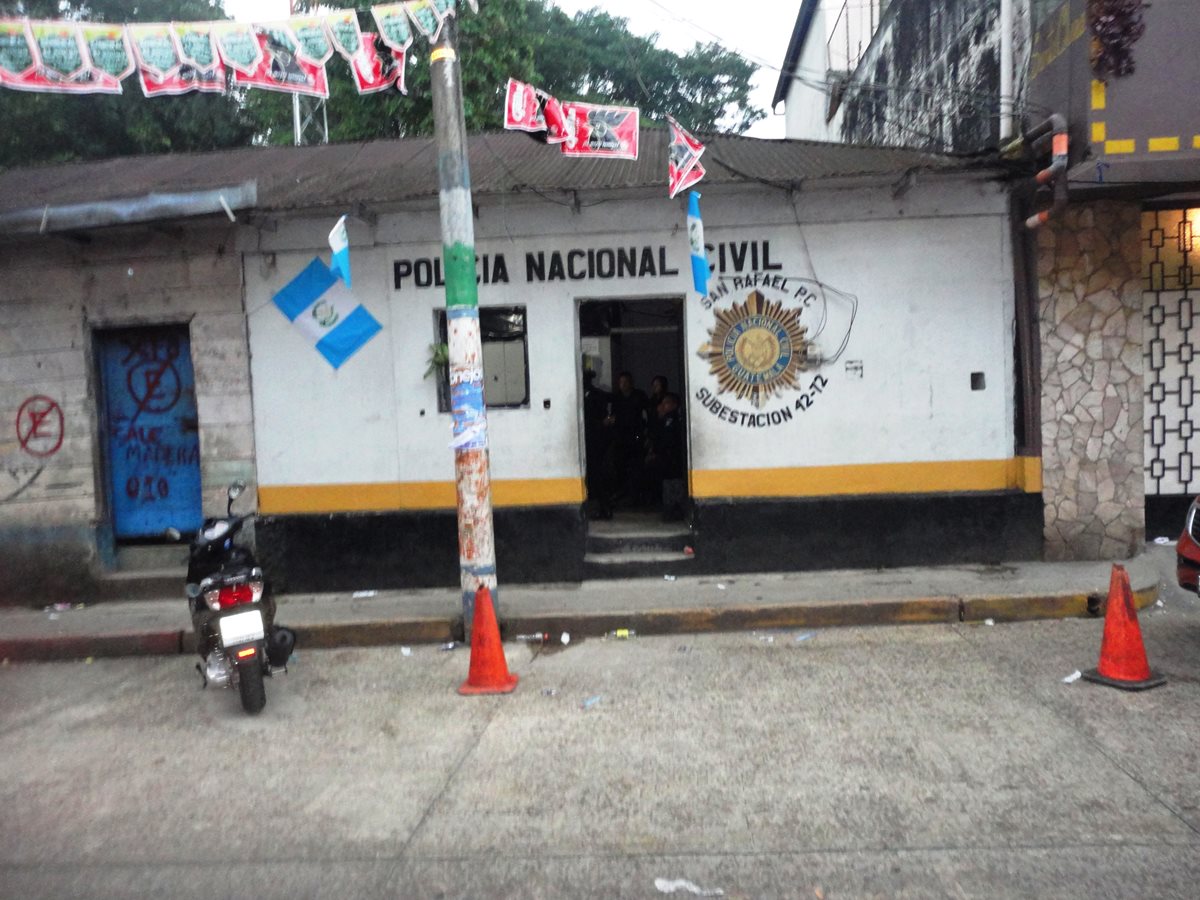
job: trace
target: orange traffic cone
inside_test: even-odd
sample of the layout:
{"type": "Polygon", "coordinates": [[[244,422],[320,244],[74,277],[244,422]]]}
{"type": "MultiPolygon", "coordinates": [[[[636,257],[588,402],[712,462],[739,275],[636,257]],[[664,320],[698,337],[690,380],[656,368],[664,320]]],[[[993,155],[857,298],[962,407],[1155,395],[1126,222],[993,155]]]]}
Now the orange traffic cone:
{"type": "Polygon", "coordinates": [[[458,689],[458,693],[465,695],[507,693],[513,692],[520,677],[509,673],[500,637],[490,592],[487,587],[480,587],[476,593],[471,644],[471,656],[468,678],[458,689]]]}
{"type": "Polygon", "coordinates": [[[1167,679],[1150,669],[1144,647],[1127,571],[1121,565],[1114,565],[1111,576],[1099,664],[1097,668],[1084,672],[1082,677],[1089,681],[1131,691],[1148,689],[1164,684],[1167,679]]]}

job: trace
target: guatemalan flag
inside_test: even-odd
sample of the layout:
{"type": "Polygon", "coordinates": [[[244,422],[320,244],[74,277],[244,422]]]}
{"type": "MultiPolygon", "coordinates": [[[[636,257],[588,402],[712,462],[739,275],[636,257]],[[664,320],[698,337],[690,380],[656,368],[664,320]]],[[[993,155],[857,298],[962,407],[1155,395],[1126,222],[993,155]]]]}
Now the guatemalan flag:
{"type": "Polygon", "coordinates": [[[707,295],[708,291],[709,266],[705,248],[703,228],[699,205],[700,194],[695,191],[689,191],[688,202],[687,228],[691,251],[691,259],[694,287],[701,295],[707,295]]]}
{"type": "Polygon", "coordinates": [[[345,225],[346,216],[342,216],[331,231],[329,235],[329,242],[332,253],[331,268],[333,272],[341,277],[347,287],[351,287],[351,282],[348,235],[345,225]]]}
{"type": "Polygon", "coordinates": [[[296,328],[312,340],[317,350],[336,369],[381,330],[381,324],[353,296],[336,275],[320,258],[314,258],[306,268],[273,297],[274,302],[296,328]]]}

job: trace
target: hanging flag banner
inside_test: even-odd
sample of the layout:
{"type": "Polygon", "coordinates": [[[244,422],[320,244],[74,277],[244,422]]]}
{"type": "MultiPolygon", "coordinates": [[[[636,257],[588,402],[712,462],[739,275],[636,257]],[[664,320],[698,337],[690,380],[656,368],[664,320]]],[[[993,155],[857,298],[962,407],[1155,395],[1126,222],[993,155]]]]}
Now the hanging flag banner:
{"type": "Polygon", "coordinates": [[[396,86],[402,93],[407,93],[405,79],[407,52],[414,39],[409,17],[402,2],[372,7],[372,14],[379,29],[380,38],[390,50],[397,67],[396,86]]]}
{"type": "Polygon", "coordinates": [[[634,107],[603,106],[573,101],[563,101],[562,105],[568,136],[562,147],[563,155],[574,157],[599,156],[613,158],[636,160],[638,156],[639,130],[639,110],[634,107]]]}
{"type": "Polygon", "coordinates": [[[314,258],[306,268],[273,297],[273,301],[298,330],[312,341],[317,350],[336,370],[382,329],[382,325],[353,296],[346,287],[339,283],[338,277],[320,258],[314,258]]]}
{"type": "MultiPolygon", "coordinates": [[[[460,0],[405,0],[371,7],[380,38],[393,59],[360,31],[356,11],[346,10],[291,18],[282,22],[253,25],[229,21],[126,24],[0,19],[0,87],[32,91],[72,93],[121,93],[121,81],[136,69],[146,96],[222,91],[226,88],[225,68],[233,71],[235,85],[328,97],[328,84],[324,66],[335,50],[348,59],[360,94],[383,90],[394,84],[405,93],[405,62],[416,32],[436,43],[447,18],[460,15],[460,0]]],[[[549,94],[534,92],[544,120],[548,143],[567,142],[570,124],[562,105],[549,94]]],[[[621,155],[603,140],[592,135],[577,155],[621,155]]],[[[467,0],[466,6],[478,13],[478,0],[467,0]]]]}
{"type": "Polygon", "coordinates": [[[394,3],[373,7],[371,11],[377,25],[381,39],[392,50],[403,55],[413,42],[413,35],[409,17],[404,3],[394,3]]]}
{"type": "Polygon", "coordinates": [[[330,270],[336,275],[342,278],[348,288],[351,286],[348,233],[345,224],[346,216],[342,215],[331,231],[328,238],[332,253],[330,270]]]}
{"type": "Polygon", "coordinates": [[[509,78],[506,90],[505,115],[504,129],[547,133],[547,143],[557,144],[568,140],[567,121],[560,102],[556,98],[525,83],[509,78]]]}
{"type": "Polygon", "coordinates": [[[402,93],[407,93],[404,81],[405,68],[403,55],[397,58],[394,51],[381,55],[377,46],[377,35],[372,32],[364,32],[362,45],[359,52],[349,61],[359,95],[378,92],[394,86],[402,93]]]}
{"type": "Polygon", "coordinates": [[[225,83],[225,71],[217,50],[212,24],[208,22],[196,22],[192,23],[174,23],[173,28],[182,66],[181,77],[192,75],[202,84],[197,90],[208,91],[223,91],[225,83]]]}
{"type": "Polygon", "coordinates": [[[305,59],[296,37],[286,22],[253,25],[262,56],[257,68],[249,75],[235,69],[234,81],[238,86],[249,87],[327,98],[329,94],[325,66],[305,59]]]}
{"type": "Polygon", "coordinates": [[[24,20],[0,20],[0,85],[16,87],[34,75],[36,63],[32,37],[29,32],[28,23],[24,20]]]}
{"type": "MultiPolygon", "coordinates": [[[[4,77],[3,84],[7,87],[26,91],[77,93],[120,93],[120,88],[113,79],[93,69],[77,22],[32,21],[27,24],[29,40],[27,47],[32,52],[33,67],[25,70],[16,78],[4,77]]],[[[9,48],[16,53],[12,64],[20,65],[23,60],[18,43],[14,40],[9,48]]]]}
{"type": "Polygon", "coordinates": [[[93,69],[99,84],[103,84],[107,93],[122,93],[121,81],[132,73],[136,66],[125,26],[117,24],[93,23],[82,23],[80,29],[93,69]]]}
{"type": "Polygon", "coordinates": [[[166,23],[148,24],[136,23],[127,26],[136,59],[140,82],[145,96],[178,95],[194,91],[223,92],[225,86],[223,70],[218,67],[203,71],[184,63],[173,25],[166,23]]]}
{"type": "Polygon", "coordinates": [[[426,36],[431,44],[437,42],[445,17],[432,0],[408,0],[403,5],[419,31],[426,36]]]}
{"type": "Polygon", "coordinates": [[[705,171],[698,161],[705,150],[705,146],[679,125],[673,117],[667,116],[671,134],[669,149],[668,169],[669,197],[673,198],[681,191],[695,184],[704,176],[705,171]]]}
{"type": "Polygon", "coordinates": [[[357,15],[352,9],[338,13],[325,15],[324,19],[330,40],[334,48],[349,64],[359,95],[372,93],[387,89],[401,79],[400,89],[403,93],[403,66],[396,63],[392,57],[380,54],[375,33],[360,31],[357,15]]]}
{"type": "Polygon", "coordinates": [[[211,28],[211,32],[216,43],[221,60],[225,66],[237,73],[249,76],[256,72],[263,60],[263,52],[253,26],[234,22],[213,22],[211,28]]]}
{"type": "Polygon", "coordinates": [[[298,43],[298,56],[309,63],[324,65],[332,56],[334,49],[327,30],[324,17],[312,16],[308,17],[292,17],[287,21],[298,43]]]}
{"type": "Polygon", "coordinates": [[[359,26],[357,13],[353,10],[344,10],[340,12],[327,14],[323,18],[331,42],[340,55],[348,61],[352,60],[355,54],[359,53],[363,43],[363,37],[359,26]]]}
{"type": "Polygon", "coordinates": [[[694,288],[704,298],[708,293],[709,265],[707,259],[699,201],[701,196],[698,192],[690,191],[688,197],[687,227],[690,246],[694,288]]]}

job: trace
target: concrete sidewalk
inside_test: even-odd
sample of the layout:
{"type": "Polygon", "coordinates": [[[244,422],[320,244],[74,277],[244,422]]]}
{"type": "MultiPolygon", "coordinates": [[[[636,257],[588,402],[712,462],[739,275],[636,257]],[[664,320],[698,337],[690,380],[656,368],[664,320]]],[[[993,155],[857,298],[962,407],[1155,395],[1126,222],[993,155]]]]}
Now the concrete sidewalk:
{"type": "MultiPolygon", "coordinates": [[[[503,637],[542,631],[590,638],[624,627],[646,634],[997,620],[1001,621],[1102,615],[1111,575],[1110,562],[1055,563],[1020,562],[995,566],[975,565],[890,569],[594,581],[559,585],[506,585],[501,581],[498,608],[503,637]]],[[[178,598],[99,603],[60,609],[0,609],[0,660],[42,660],[191,653],[195,647],[181,586],[178,598]]],[[[461,598],[455,589],[434,589],[281,596],[276,621],[297,631],[299,648],[448,642],[461,636],[461,598]]],[[[1125,562],[1139,609],[1156,601],[1159,590],[1159,572],[1146,554],[1125,562]]]]}

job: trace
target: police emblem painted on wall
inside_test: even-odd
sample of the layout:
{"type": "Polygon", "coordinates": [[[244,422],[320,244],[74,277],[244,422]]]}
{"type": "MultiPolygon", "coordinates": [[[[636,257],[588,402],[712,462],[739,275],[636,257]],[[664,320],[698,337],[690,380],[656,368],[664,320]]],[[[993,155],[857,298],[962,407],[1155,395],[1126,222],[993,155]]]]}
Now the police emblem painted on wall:
{"type": "Polygon", "coordinates": [[[709,372],[716,382],[716,392],[701,387],[695,396],[710,413],[731,424],[747,427],[765,427],[793,420],[798,412],[805,412],[829,385],[828,375],[818,370],[831,366],[846,350],[857,307],[857,299],[811,279],[789,277],[770,272],[723,278],[702,303],[715,314],[708,341],[698,348],[698,355],[709,363],[709,372]],[[736,402],[747,402],[754,411],[737,410],[736,402]],[[722,303],[732,300],[725,309],[722,303]]]}

